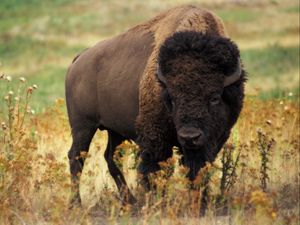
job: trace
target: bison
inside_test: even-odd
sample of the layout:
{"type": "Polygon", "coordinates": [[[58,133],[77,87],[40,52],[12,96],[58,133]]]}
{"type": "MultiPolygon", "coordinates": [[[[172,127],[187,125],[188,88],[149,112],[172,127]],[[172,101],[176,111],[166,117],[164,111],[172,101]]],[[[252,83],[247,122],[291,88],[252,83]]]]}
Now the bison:
{"type": "Polygon", "coordinates": [[[189,170],[187,176],[190,180],[194,180],[200,168],[204,166],[206,162],[212,162],[228,138],[232,127],[236,122],[242,108],[244,95],[244,86],[246,77],[237,46],[228,38],[221,19],[208,10],[193,6],[180,6],[165,12],[146,22],[136,26],[121,34],[108,40],[102,41],[78,55],[69,68],[66,77],[66,100],[73,141],[71,148],[68,154],[72,181],[73,192],[72,203],[80,203],[79,186],[79,177],[84,164],[84,158],[80,156],[82,151],[87,152],[93,136],[97,129],[108,131],[108,143],[104,154],[109,171],[125,201],[131,203],[135,203],[135,198],[131,193],[121,172],[113,161],[114,152],[117,146],[125,140],[134,140],[140,147],[140,163],[137,170],[141,176],[141,182],[146,190],[150,189],[148,175],[160,169],[159,162],[163,161],[172,156],[172,147],[177,146],[182,157],[182,162],[189,170]]]}

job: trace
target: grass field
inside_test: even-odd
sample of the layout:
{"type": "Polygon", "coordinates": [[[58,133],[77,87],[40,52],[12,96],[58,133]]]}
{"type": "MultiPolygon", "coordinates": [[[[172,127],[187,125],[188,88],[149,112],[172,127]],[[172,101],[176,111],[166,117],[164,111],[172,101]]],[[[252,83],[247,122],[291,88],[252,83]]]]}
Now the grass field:
{"type": "MultiPolygon", "coordinates": [[[[211,1],[165,0],[140,1],[136,0],[121,1],[67,0],[40,1],[36,0],[2,0],[0,4],[0,120],[0,224],[200,224],[281,224],[299,224],[299,190],[300,186],[299,153],[300,142],[299,123],[299,3],[295,0],[230,1],[222,0],[211,1]],[[103,154],[106,143],[106,132],[98,132],[93,141],[83,173],[81,192],[83,200],[83,209],[68,210],[70,186],[67,152],[71,142],[70,132],[66,115],[64,96],[64,81],[66,70],[73,58],[77,53],[101,40],[108,38],[152,17],[162,10],[184,3],[196,3],[212,10],[222,18],[230,36],[240,46],[242,58],[248,72],[249,80],[247,84],[245,107],[228,143],[213,165],[208,165],[200,176],[210,175],[209,185],[211,198],[208,214],[203,218],[198,218],[197,214],[199,206],[198,202],[191,203],[190,198],[199,193],[191,193],[187,191],[184,175],[186,171],[178,165],[176,158],[162,165],[168,171],[175,166],[174,175],[162,172],[154,176],[158,186],[158,193],[147,196],[145,206],[140,210],[124,207],[120,204],[113,180],[109,176],[103,154]],[[227,212],[221,216],[217,214],[224,210],[227,212]],[[162,193],[165,188],[167,193],[162,198],[162,193]]],[[[127,142],[122,144],[116,157],[134,193],[139,194],[136,182],[136,146],[127,142]]]]}

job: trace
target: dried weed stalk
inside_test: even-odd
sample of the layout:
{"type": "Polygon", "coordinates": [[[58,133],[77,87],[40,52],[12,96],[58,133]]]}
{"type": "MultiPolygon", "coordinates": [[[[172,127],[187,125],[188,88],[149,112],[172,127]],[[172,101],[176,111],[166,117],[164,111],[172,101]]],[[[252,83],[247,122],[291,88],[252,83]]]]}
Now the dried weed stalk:
{"type": "Polygon", "coordinates": [[[271,150],[275,143],[275,141],[273,138],[269,138],[260,128],[257,132],[258,136],[258,143],[257,141],[259,152],[260,152],[261,162],[260,170],[261,178],[260,177],[261,184],[261,188],[265,193],[267,190],[267,183],[269,179],[268,171],[270,170],[269,165],[271,150]]]}

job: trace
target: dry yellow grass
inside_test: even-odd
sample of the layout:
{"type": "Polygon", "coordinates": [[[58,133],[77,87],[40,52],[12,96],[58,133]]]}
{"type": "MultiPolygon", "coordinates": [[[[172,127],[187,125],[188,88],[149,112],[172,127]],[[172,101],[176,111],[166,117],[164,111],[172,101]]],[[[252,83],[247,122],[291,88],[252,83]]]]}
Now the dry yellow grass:
{"type": "MultiPolygon", "coordinates": [[[[114,182],[108,173],[107,168],[103,155],[106,143],[106,132],[98,132],[93,140],[81,181],[81,192],[83,200],[83,209],[68,210],[68,203],[70,192],[70,184],[67,154],[71,141],[70,132],[66,116],[63,110],[65,106],[63,99],[57,100],[56,105],[41,114],[37,115],[24,111],[26,103],[23,94],[11,93],[6,100],[10,107],[9,114],[1,116],[2,126],[0,133],[1,148],[0,157],[0,224],[167,224],[281,224],[296,224],[299,219],[299,124],[299,105],[287,98],[281,101],[263,101],[251,99],[246,100],[245,107],[228,143],[233,153],[234,160],[240,152],[240,157],[236,171],[236,179],[234,184],[230,189],[225,191],[223,197],[228,200],[225,205],[217,205],[215,201],[220,194],[220,180],[222,176],[220,169],[224,166],[221,162],[221,152],[215,163],[205,168],[211,175],[209,186],[211,199],[209,210],[205,218],[197,218],[199,207],[199,202],[191,202],[190,197],[198,198],[200,193],[189,193],[184,175],[186,170],[180,166],[175,158],[162,165],[165,170],[153,176],[152,180],[158,185],[158,194],[149,194],[143,207],[137,208],[123,207],[120,203],[114,182]],[[270,143],[271,139],[275,141],[268,156],[267,185],[265,193],[262,189],[260,168],[262,163],[259,152],[260,142],[270,143]],[[229,209],[225,215],[221,216],[216,215],[221,206],[229,209]],[[173,175],[166,172],[175,165],[176,169],[173,175]],[[258,139],[258,130],[264,134],[262,141],[258,139]],[[167,190],[165,196],[161,196],[163,188],[167,190]],[[16,102],[15,97],[21,98],[16,102]],[[170,177],[167,181],[164,177],[170,177]]],[[[141,201],[143,197],[138,191],[135,167],[136,149],[135,145],[125,142],[119,147],[125,154],[116,158],[123,165],[122,169],[134,193],[141,201]]],[[[25,89],[30,97],[32,89],[25,89]]],[[[203,171],[200,176],[205,176],[203,171]]]]}

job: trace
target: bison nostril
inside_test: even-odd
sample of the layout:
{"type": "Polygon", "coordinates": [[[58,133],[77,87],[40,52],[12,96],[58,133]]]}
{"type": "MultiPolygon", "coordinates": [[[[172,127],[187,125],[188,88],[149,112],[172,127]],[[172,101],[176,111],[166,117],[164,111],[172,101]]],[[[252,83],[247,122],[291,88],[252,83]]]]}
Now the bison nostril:
{"type": "Polygon", "coordinates": [[[178,132],[178,136],[182,143],[187,144],[200,145],[202,143],[203,137],[204,135],[202,130],[198,128],[188,128],[182,127],[178,132]]]}

